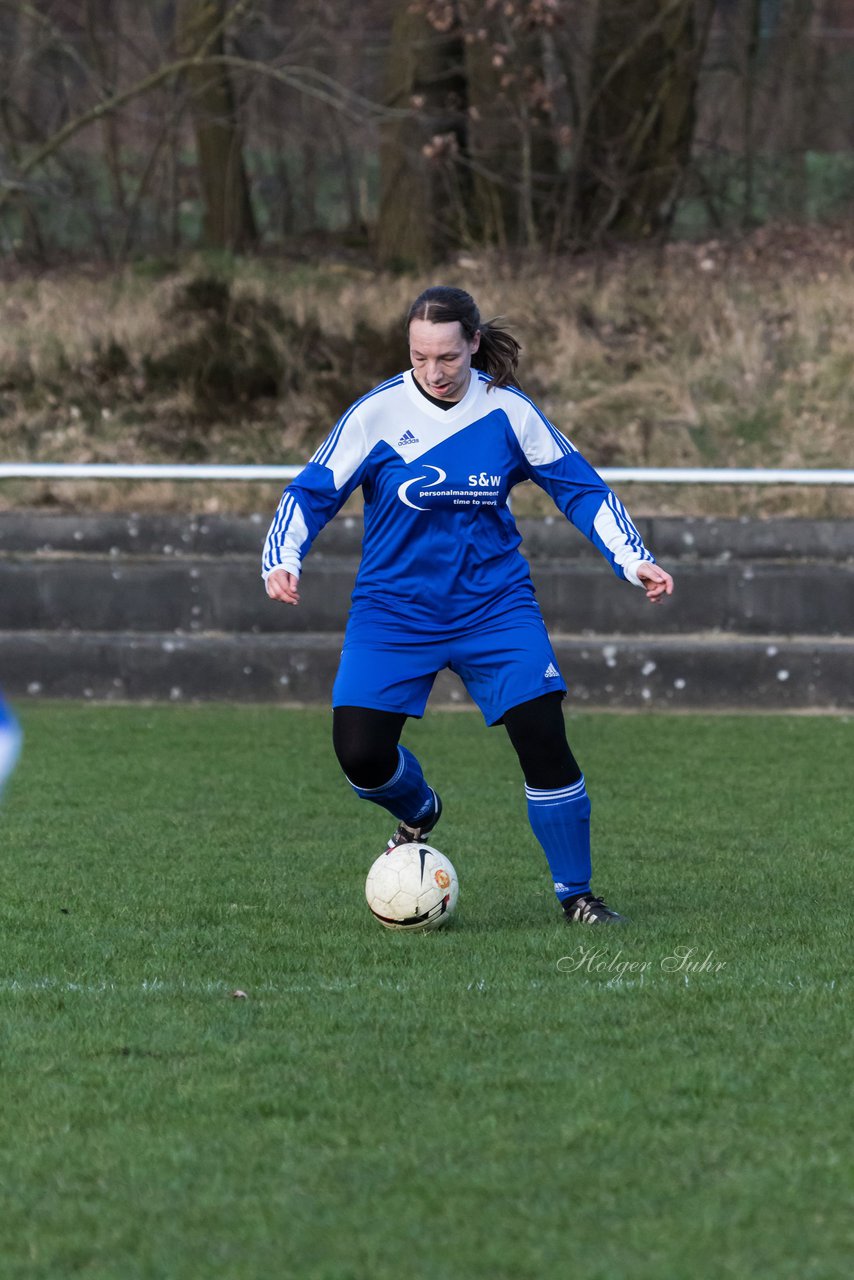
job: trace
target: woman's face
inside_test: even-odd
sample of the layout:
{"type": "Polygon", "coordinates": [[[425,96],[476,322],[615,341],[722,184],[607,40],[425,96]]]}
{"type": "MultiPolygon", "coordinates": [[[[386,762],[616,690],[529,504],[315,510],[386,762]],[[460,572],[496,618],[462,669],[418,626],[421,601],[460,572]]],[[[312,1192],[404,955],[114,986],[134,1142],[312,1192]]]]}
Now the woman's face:
{"type": "Polygon", "coordinates": [[[480,331],[476,332],[472,340],[467,339],[459,322],[434,323],[426,320],[416,319],[411,322],[409,330],[410,355],[415,376],[421,387],[431,395],[453,403],[461,400],[468,390],[472,356],[480,346],[480,331]]]}

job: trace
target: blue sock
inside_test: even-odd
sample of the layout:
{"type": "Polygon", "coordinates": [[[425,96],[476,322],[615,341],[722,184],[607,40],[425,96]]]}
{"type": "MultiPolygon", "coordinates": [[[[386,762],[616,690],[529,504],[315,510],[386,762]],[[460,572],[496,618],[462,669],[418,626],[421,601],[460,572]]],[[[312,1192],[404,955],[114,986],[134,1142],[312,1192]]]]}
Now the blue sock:
{"type": "Polygon", "coordinates": [[[418,760],[407,748],[398,745],[399,766],[389,782],[378,788],[362,788],[350,783],[357,795],[381,806],[399,820],[416,827],[419,819],[427,815],[434,804],[435,797],[425,780],[418,760]]]}
{"type": "Polygon", "coordinates": [[[552,790],[540,790],[525,786],[529,820],[534,834],[544,850],[553,879],[555,891],[560,902],[590,890],[591,863],[590,852],[590,804],[583,775],[579,781],[569,786],[552,790]]]}

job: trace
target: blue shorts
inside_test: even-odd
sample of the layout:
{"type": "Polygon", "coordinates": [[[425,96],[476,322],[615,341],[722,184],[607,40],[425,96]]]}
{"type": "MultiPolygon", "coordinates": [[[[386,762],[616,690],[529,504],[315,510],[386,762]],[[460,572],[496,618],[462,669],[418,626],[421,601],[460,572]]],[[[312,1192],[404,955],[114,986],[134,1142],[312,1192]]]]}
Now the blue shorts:
{"type": "Polygon", "coordinates": [[[454,637],[411,634],[402,620],[397,629],[374,626],[368,619],[351,620],[346,633],[341,659],[333,690],[333,706],[359,706],[422,717],[437,673],[446,667],[458,675],[489,726],[499,722],[507,710],[547,693],[567,691],[544,622],[537,612],[512,613],[496,622],[481,626],[467,634],[454,637]]]}

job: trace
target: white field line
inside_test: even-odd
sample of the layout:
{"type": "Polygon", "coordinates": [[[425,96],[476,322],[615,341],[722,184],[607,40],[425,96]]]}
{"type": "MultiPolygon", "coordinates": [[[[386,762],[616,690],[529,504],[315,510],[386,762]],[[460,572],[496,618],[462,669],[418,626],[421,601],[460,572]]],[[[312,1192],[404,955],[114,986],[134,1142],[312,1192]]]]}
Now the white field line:
{"type": "MultiPolygon", "coordinates": [[[[77,479],[223,481],[280,481],[293,479],[303,468],[297,465],[158,464],[74,463],[0,463],[0,479],[46,479],[69,480],[77,479]]],[[[601,477],[609,483],[776,485],[854,485],[854,469],[828,469],[651,468],[605,467],[600,470],[601,477]]]]}
{"type": "MultiPolygon", "coordinates": [[[[425,984],[364,980],[322,981],[291,983],[264,983],[255,987],[237,987],[220,979],[203,982],[153,979],[127,984],[104,980],[76,982],[46,976],[38,978],[9,978],[0,980],[0,994],[29,995],[43,992],[97,996],[108,994],[175,997],[174,996],[234,998],[270,997],[324,992],[338,994],[356,990],[383,990],[399,993],[411,993],[424,989],[425,984]]],[[[817,982],[797,975],[792,979],[760,979],[747,982],[733,968],[729,974],[641,974],[631,978],[617,976],[605,979],[569,975],[568,980],[585,987],[611,991],[628,991],[656,987],[700,988],[712,983],[732,984],[732,979],[740,988],[787,990],[802,992],[823,990],[841,992],[844,986],[835,979],[817,982]]],[[[477,995],[515,990],[553,990],[553,983],[538,978],[515,984],[479,978],[465,983],[465,990],[477,995]]]]}

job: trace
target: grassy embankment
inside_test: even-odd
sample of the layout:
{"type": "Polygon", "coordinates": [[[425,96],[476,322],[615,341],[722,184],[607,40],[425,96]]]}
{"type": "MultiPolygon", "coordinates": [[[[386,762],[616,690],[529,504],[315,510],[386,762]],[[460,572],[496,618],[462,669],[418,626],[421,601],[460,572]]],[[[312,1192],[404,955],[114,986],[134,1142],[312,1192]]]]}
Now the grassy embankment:
{"type": "MultiPolygon", "coordinates": [[[[514,264],[464,258],[434,275],[472,290],[486,315],[505,315],[524,344],[522,384],[596,465],[850,467],[854,462],[854,347],[854,238],[837,231],[761,232],[737,244],[678,245],[609,258],[514,264]]],[[[217,268],[198,260],[158,275],[138,267],[116,275],[81,269],[7,279],[0,298],[0,457],[4,460],[302,462],[351,400],[407,361],[399,319],[424,279],[383,276],[357,264],[248,261],[217,268]]],[[[43,505],[220,511],[269,511],[280,486],[190,486],[5,482],[0,489],[0,507],[43,505]]],[[[623,495],[636,512],[854,515],[851,490],[675,488],[624,486],[623,495]]],[[[539,494],[517,492],[517,511],[538,510],[539,494]]]]}

